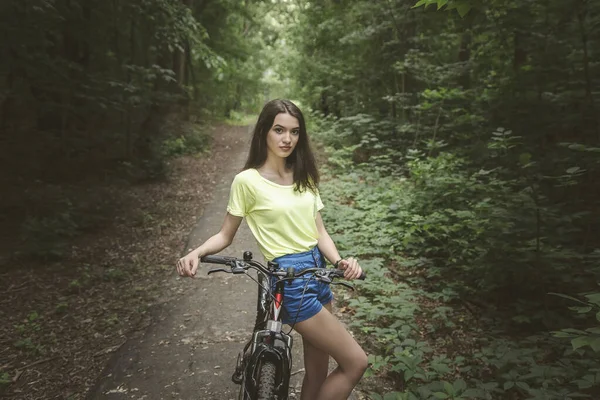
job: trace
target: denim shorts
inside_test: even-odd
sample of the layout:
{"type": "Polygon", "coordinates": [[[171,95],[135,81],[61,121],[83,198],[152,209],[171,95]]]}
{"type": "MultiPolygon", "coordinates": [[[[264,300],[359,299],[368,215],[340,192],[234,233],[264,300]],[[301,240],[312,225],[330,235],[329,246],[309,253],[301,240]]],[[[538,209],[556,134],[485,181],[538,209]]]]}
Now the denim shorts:
{"type": "MultiPolygon", "coordinates": [[[[330,303],[333,299],[333,295],[328,284],[317,281],[309,275],[294,279],[290,285],[287,281],[284,290],[284,297],[282,315],[282,319],[283,323],[291,325],[304,321],[314,316],[322,309],[323,305],[330,303]]],[[[291,267],[297,272],[301,271],[308,268],[325,268],[325,261],[317,246],[306,252],[290,254],[275,258],[273,261],[279,264],[279,268],[284,269],[291,267]]],[[[275,284],[272,280],[272,290],[275,291],[275,284]]]]}

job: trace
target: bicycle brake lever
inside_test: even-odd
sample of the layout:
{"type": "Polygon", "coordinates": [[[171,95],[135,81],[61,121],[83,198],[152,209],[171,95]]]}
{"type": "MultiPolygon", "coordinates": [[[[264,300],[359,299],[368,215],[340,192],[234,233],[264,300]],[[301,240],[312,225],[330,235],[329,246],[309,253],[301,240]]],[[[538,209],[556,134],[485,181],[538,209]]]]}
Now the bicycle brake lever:
{"type": "Polygon", "coordinates": [[[231,267],[231,273],[236,274],[244,274],[246,271],[246,267],[245,269],[243,263],[236,261],[235,265],[231,267]]]}
{"type": "Polygon", "coordinates": [[[333,282],[330,284],[337,285],[341,285],[353,291],[356,289],[351,285],[347,283],[343,282],[333,282]]]}
{"type": "Polygon", "coordinates": [[[207,274],[210,275],[211,273],[220,272],[231,273],[231,271],[229,271],[223,268],[216,268],[218,269],[213,269],[209,270],[207,274]]]}

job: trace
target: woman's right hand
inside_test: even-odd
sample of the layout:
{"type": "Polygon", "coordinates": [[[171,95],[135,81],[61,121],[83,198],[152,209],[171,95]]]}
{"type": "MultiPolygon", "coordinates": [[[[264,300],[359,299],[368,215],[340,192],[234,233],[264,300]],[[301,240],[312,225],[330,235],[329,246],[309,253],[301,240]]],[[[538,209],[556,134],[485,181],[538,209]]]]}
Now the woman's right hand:
{"type": "Polygon", "coordinates": [[[185,256],[179,259],[177,263],[177,271],[180,276],[186,277],[186,276],[190,277],[194,277],[196,273],[197,269],[199,265],[199,254],[195,249],[185,256]]]}

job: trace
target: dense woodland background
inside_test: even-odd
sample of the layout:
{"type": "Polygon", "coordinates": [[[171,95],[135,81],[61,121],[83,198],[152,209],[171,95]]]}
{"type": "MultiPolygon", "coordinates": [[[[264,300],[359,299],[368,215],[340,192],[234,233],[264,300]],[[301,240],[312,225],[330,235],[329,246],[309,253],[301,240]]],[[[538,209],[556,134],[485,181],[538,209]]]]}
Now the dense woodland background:
{"type": "MultiPolygon", "coordinates": [[[[371,384],[372,399],[549,399],[600,398],[600,190],[600,2],[588,0],[496,0],[484,2],[463,0],[308,1],[194,0],[33,0],[26,2],[11,0],[0,4],[0,139],[3,183],[25,188],[30,181],[61,182],[119,175],[135,181],[168,176],[167,157],[205,149],[210,143],[202,129],[178,132],[164,128],[172,118],[204,122],[257,113],[265,99],[285,95],[305,109],[313,137],[329,154],[322,191],[329,205],[324,218],[342,250],[358,256],[370,275],[347,305],[371,355],[370,379],[384,379],[395,388],[384,393],[381,385],[371,384]]],[[[3,191],[3,224],[40,240],[36,257],[61,256],[55,238],[76,229],[78,221],[53,213],[35,215],[19,206],[28,192],[3,191]]]]}

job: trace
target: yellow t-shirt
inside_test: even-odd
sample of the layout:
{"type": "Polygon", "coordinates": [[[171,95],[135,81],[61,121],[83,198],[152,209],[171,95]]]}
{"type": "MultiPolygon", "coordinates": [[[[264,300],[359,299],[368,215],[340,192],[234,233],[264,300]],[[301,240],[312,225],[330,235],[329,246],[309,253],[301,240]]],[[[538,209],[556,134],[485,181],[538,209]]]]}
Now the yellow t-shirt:
{"type": "Polygon", "coordinates": [[[320,195],[307,190],[301,193],[294,190],[294,185],[280,185],[261,176],[256,169],[248,169],[236,175],[231,186],[230,197],[226,211],[235,216],[246,217],[246,221],[258,243],[260,249],[267,261],[283,255],[308,251],[317,244],[318,236],[316,225],[317,212],[324,207],[320,195]]]}

